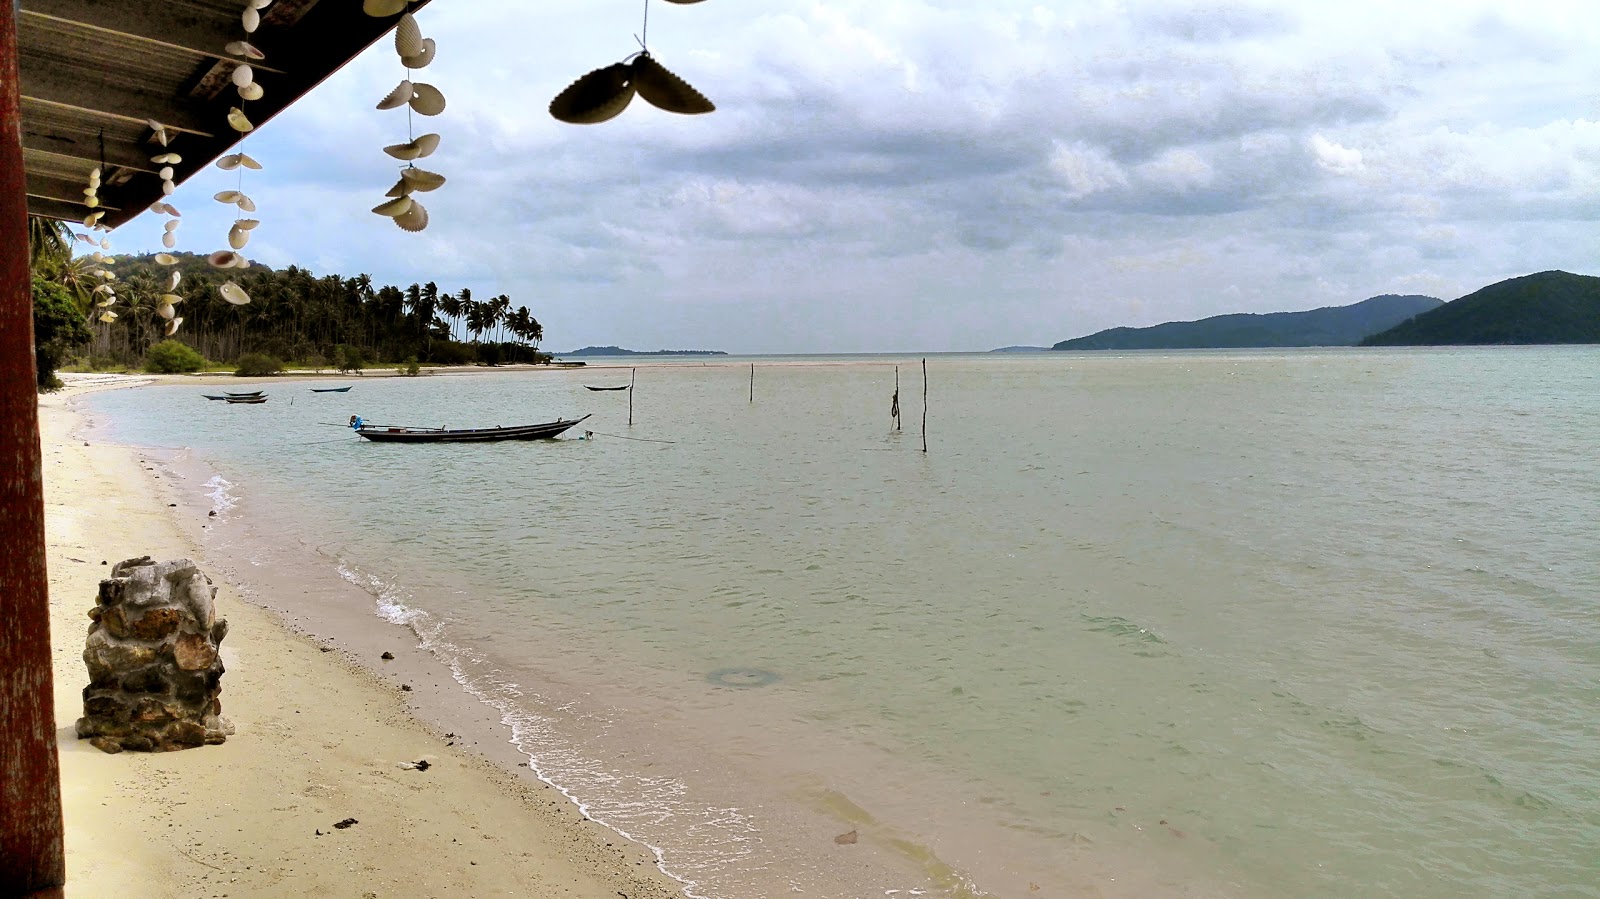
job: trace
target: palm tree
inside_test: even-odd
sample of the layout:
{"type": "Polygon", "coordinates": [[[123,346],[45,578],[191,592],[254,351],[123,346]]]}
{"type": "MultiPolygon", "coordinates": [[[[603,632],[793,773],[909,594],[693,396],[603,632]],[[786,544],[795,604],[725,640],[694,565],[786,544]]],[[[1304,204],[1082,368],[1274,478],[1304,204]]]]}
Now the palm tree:
{"type": "Polygon", "coordinates": [[[71,259],[73,235],[68,224],[61,221],[30,215],[28,221],[30,265],[33,270],[48,277],[49,272],[58,269],[71,259]]]}
{"type": "MultiPolygon", "coordinates": [[[[460,317],[463,309],[461,298],[445,292],[439,300],[439,311],[451,320],[448,332],[450,339],[455,339],[456,323],[460,317]]],[[[469,292],[464,289],[463,294],[470,296],[469,292]]]]}

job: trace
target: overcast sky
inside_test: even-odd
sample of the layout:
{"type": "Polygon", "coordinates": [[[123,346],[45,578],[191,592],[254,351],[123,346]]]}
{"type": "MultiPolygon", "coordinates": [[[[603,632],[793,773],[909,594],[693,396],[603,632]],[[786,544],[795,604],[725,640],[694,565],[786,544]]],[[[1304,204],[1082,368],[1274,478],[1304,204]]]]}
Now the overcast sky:
{"type": "MultiPolygon", "coordinates": [[[[440,49],[424,76],[449,98],[445,114],[416,124],[444,138],[425,165],[451,181],[425,198],[433,224],[416,236],[369,212],[394,180],[397,166],[379,148],[406,139],[406,113],[373,108],[405,73],[384,41],[249,139],[246,149],[266,166],[244,185],[261,208],[251,258],[399,284],[430,280],[483,297],[503,292],[535,312],[554,351],[591,344],[762,352],[944,351],[1049,343],[1119,325],[1347,304],[1381,293],[1423,293],[1449,300],[1506,277],[1555,268],[1591,274],[1600,270],[1600,18],[1596,0],[1362,0],[1225,3],[1170,0],[839,0],[652,2],[648,41],[654,57],[718,104],[709,116],[673,116],[637,100],[618,118],[596,126],[561,125],[545,111],[551,98],[579,75],[636,51],[642,0],[437,0],[418,17],[440,49]]],[[[209,196],[235,180],[215,170],[180,187],[180,250],[222,249],[229,217],[209,196]]],[[[157,250],[162,219],[147,214],[116,232],[117,251],[157,250]]]]}

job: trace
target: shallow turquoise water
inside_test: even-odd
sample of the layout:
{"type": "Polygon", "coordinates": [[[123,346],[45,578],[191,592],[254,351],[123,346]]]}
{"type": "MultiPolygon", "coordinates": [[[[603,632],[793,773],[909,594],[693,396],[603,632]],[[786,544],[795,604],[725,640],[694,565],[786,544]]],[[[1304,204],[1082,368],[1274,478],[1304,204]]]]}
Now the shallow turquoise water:
{"type": "Polygon", "coordinates": [[[580,385],[625,382],[627,369],[358,381],[352,393],[312,395],[303,384],[272,386],[268,405],[225,407],[184,386],[118,391],[90,398],[126,443],[190,447],[251,499],[253,514],[377,591],[386,615],[419,618],[423,636],[457,657],[462,680],[505,706],[524,746],[552,779],[654,846],[706,896],[758,896],[782,882],[818,895],[878,895],[891,886],[1004,893],[1020,883],[1106,891],[1133,859],[1148,879],[1136,893],[1341,896],[1600,895],[1600,351],[1557,349],[930,357],[929,454],[920,453],[920,374],[908,359],[757,360],[755,403],[744,362],[677,362],[640,368],[631,428],[626,393],[588,393],[580,385]],[[872,827],[935,851],[967,879],[843,887],[786,846],[788,817],[741,800],[754,792],[823,815],[841,795],[873,817],[872,827]],[[369,444],[331,428],[356,411],[371,420],[458,426],[511,424],[591,412],[595,441],[399,447],[369,444]],[[707,674],[729,668],[772,671],[778,682],[744,689],[707,683],[707,674]],[[887,429],[895,363],[900,364],[907,431],[887,429]]]}

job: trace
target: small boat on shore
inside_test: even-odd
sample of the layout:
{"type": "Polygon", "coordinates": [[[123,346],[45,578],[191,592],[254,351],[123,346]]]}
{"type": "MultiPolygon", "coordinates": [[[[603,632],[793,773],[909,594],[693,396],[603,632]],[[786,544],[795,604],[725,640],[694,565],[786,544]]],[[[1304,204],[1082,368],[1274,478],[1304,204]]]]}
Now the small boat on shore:
{"type": "Polygon", "coordinates": [[[244,392],[225,392],[225,395],[229,397],[245,398],[252,397],[261,396],[265,393],[259,390],[258,391],[244,392]]]}
{"type": "Polygon", "coordinates": [[[454,442],[488,442],[510,440],[532,440],[553,438],[591,416],[586,415],[578,419],[504,427],[469,429],[459,429],[404,427],[364,424],[355,431],[359,436],[377,442],[421,443],[454,442]]]}
{"type": "Polygon", "coordinates": [[[320,393],[345,393],[350,391],[353,385],[347,385],[347,386],[332,388],[311,388],[311,392],[320,393]]]}
{"type": "Polygon", "coordinates": [[[250,396],[230,396],[225,397],[228,404],[258,404],[265,403],[269,397],[264,395],[250,396]]]}
{"type": "Polygon", "coordinates": [[[211,401],[224,400],[229,398],[225,395],[208,395],[202,394],[203,398],[211,401]]]}
{"type": "Polygon", "coordinates": [[[601,387],[584,385],[586,390],[595,391],[621,391],[629,389],[629,385],[614,386],[608,387],[601,387]]]}

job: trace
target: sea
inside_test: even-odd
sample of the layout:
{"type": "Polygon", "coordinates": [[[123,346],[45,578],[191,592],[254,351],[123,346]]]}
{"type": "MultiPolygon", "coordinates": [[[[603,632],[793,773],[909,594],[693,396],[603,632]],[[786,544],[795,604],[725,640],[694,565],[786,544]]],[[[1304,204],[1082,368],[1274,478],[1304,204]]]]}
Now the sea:
{"type": "Polygon", "coordinates": [[[211,510],[203,553],[245,582],[286,583],[435,657],[462,709],[491,710],[501,744],[595,820],[651,848],[663,869],[695,897],[1600,897],[1600,347],[590,359],[586,367],[392,378],[337,376],[263,384],[268,404],[227,406],[181,384],[100,392],[80,401],[100,437],[143,448],[211,510]],[[378,425],[481,427],[589,416],[557,441],[386,446],[338,430],[354,413],[378,425]]]}

